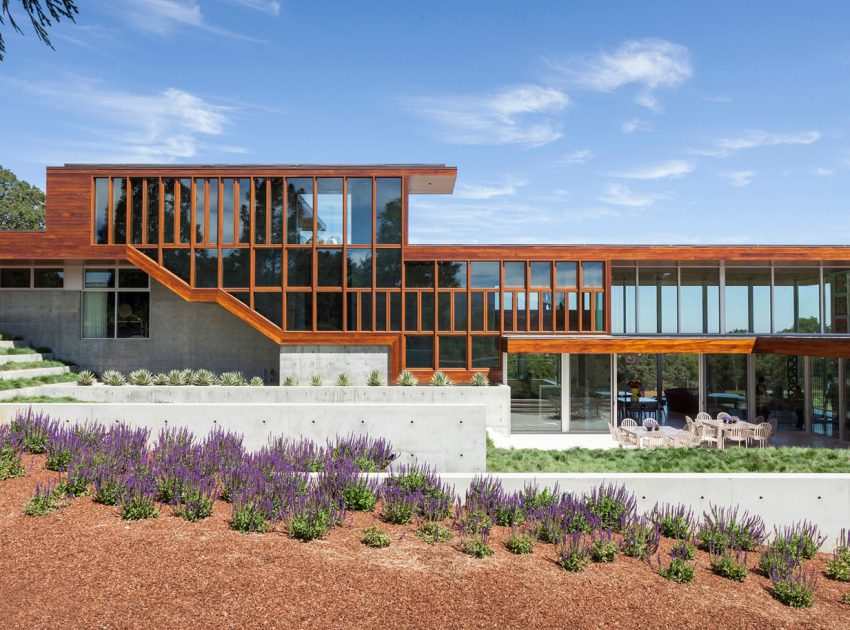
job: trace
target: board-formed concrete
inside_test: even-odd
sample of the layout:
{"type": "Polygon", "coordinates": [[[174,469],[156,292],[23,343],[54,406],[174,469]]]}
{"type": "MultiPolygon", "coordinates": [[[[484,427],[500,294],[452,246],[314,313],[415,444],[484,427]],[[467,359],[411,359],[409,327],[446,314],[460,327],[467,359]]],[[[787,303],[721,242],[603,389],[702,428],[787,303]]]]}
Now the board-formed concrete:
{"type": "Polygon", "coordinates": [[[168,427],[187,428],[200,438],[216,427],[242,434],[246,448],[256,450],[267,444],[270,437],[283,436],[293,438],[305,437],[322,444],[337,435],[362,434],[387,439],[399,455],[398,463],[423,463],[443,472],[482,472],[486,465],[485,410],[482,404],[348,404],[343,407],[337,404],[277,404],[240,402],[211,404],[97,403],[0,403],[0,422],[7,422],[18,413],[30,409],[72,423],[95,421],[106,423],[121,421],[150,428],[154,437],[162,429],[168,427]]]}
{"type": "Polygon", "coordinates": [[[345,374],[357,385],[365,385],[369,374],[376,369],[386,384],[389,377],[389,346],[375,345],[285,345],[280,347],[280,377],[281,383],[287,377],[293,377],[300,385],[309,385],[312,377],[319,376],[325,385],[333,385],[341,374],[345,374]]]}

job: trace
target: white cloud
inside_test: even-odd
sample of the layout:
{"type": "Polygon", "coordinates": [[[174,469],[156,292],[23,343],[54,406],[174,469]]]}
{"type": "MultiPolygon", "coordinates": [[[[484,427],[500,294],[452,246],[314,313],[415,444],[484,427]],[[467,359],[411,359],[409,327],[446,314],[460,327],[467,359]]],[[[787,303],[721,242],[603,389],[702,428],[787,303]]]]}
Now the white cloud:
{"type": "Polygon", "coordinates": [[[655,128],[654,124],[636,117],[627,121],[622,124],[622,131],[626,134],[630,134],[636,131],[647,132],[652,132],[655,128]]]}
{"type": "Polygon", "coordinates": [[[561,162],[568,165],[575,164],[586,164],[588,160],[594,157],[594,153],[588,149],[580,149],[567,154],[562,158],[561,162]]]}
{"type": "Polygon", "coordinates": [[[767,146],[788,145],[809,145],[821,139],[821,133],[816,130],[807,131],[794,134],[783,134],[758,130],[748,130],[741,135],[736,137],[722,138],[714,141],[711,148],[703,150],[692,150],[693,154],[711,157],[722,158],[727,157],[739,151],[767,146]]]}
{"type": "Polygon", "coordinates": [[[440,136],[444,141],[457,144],[482,145],[521,144],[532,146],[540,146],[553,142],[562,136],[559,123],[551,116],[564,109],[569,103],[568,95],[556,89],[535,85],[520,85],[509,87],[492,94],[481,96],[425,97],[406,99],[407,105],[420,116],[434,123],[440,136]]]}
{"type": "Polygon", "coordinates": [[[496,197],[513,196],[526,182],[511,182],[495,185],[469,184],[462,182],[457,185],[453,197],[461,199],[472,199],[476,200],[491,199],[496,197]]]}
{"type": "Polygon", "coordinates": [[[134,93],[110,88],[99,82],[77,77],[64,82],[38,84],[14,80],[3,82],[41,98],[41,102],[58,109],[68,111],[73,117],[72,122],[89,131],[90,138],[75,142],[76,152],[83,152],[89,160],[136,162],[170,162],[194,157],[202,150],[216,150],[226,152],[244,152],[241,147],[207,145],[207,140],[224,134],[234,108],[212,104],[201,97],[177,88],[170,87],[155,93],[134,93]]]}
{"type": "Polygon", "coordinates": [[[834,174],[834,169],[822,167],[818,167],[813,170],[813,174],[820,176],[830,176],[834,174]]]}
{"type": "Polygon", "coordinates": [[[743,170],[741,171],[731,171],[722,173],[721,175],[729,180],[732,186],[739,187],[744,187],[750,184],[753,178],[757,174],[753,171],[749,170],[743,170]]]}
{"type": "Polygon", "coordinates": [[[662,88],[674,88],[694,75],[688,47],[665,40],[648,38],[623,42],[616,50],[595,55],[569,59],[565,62],[551,64],[558,70],[582,86],[595,91],[612,92],[624,86],[634,85],[642,88],[634,98],[636,103],[653,111],[662,111],[653,91],[662,88]]]}
{"type": "Polygon", "coordinates": [[[249,8],[253,9],[273,15],[278,15],[280,11],[280,2],[273,0],[232,0],[232,1],[249,8]]]}
{"type": "Polygon", "coordinates": [[[651,206],[657,201],[665,199],[669,199],[669,195],[656,194],[650,193],[642,194],[634,192],[627,186],[623,184],[612,183],[607,188],[604,194],[598,198],[601,202],[619,206],[624,206],[632,208],[646,208],[651,206]]]}
{"type": "Polygon", "coordinates": [[[731,103],[733,100],[731,96],[723,94],[719,95],[702,96],[702,100],[710,102],[727,104],[725,103],[731,103]]]}
{"type": "MultiPolygon", "coordinates": [[[[185,27],[194,28],[231,38],[257,42],[264,41],[253,37],[237,33],[208,23],[202,13],[199,0],[116,0],[110,6],[114,12],[133,27],[146,32],[164,35],[185,27]]],[[[245,5],[267,5],[271,3],[247,0],[239,3],[245,5]]]]}
{"type": "Polygon", "coordinates": [[[613,173],[614,176],[631,179],[649,180],[673,178],[681,177],[694,171],[696,167],[692,162],[681,160],[673,160],[659,164],[638,168],[630,171],[613,173]]]}

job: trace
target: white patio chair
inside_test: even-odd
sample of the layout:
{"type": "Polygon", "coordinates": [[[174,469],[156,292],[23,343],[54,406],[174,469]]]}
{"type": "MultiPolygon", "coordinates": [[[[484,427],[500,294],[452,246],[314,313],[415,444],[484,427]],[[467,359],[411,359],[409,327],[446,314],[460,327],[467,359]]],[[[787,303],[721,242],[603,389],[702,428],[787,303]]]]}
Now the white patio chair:
{"type": "Polygon", "coordinates": [[[688,448],[698,446],[700,442],[699,437],[693,432],[685,429],[668,438],[669,440],[669,445],[675,448],[688,448]]]}
{"type": "Polygon", "coordinates": [[[624,426],[635,427],[637,426],[637,422],[633,419],[629,417],[626,417],[621,421],[620,426],[624,426]]]}
{"type": "MultiPolygon", "coordinates": [[[[638,448],[638,441],[636,436],[623,430],[619,427],[613,427],[615,431],[614,435],[620,445],[629,448],[638,448]]],[[[624,418],[620,425],[621,426],[637,426],[637,422],[631,418],[624,418]]]]}
{"type": "Polygon", "coordinates": [[[696,437],[700,444],[705,443],[709,445],[713,444],[719,446],[719,442],[717,428],[703,424],[702,419],[698,418],[695,423],[696,429],[696,437]]]}
{"type": "Polygon", "coordinates": [[[719,412],[717,416],[717,420],[720,421],[728,420],[732,419],[732,417],[729,413],[725,412],[719,412]]]}
{"type": "Polygon", "coordinates": [[[748,438],[752,441],[758,443],[760,448],[764,448],[772,435],[772,426],[766,422],[761,422],[749,431],[748,438]]]}
{"type": "Polygon", "coordinates": [[[739,445],[743,444],[746,448],[749,440],[750,431],[744,423],[737,423],[725,431],[724,442],[733,442],[739,445]]]}
{"type": "Polygon", "coordinates": [[[699,412],[696,417],[696,421],[710,420],[711,418],[710,414],[709,414],[705,412],[699,412]]]}
{"type": "Polygon", "coordinates": [[[641,448],[654,449],[660,447],[667,446],[669,438],[659,431],[652,435],[648,435],[641,438],[641,448]]]}

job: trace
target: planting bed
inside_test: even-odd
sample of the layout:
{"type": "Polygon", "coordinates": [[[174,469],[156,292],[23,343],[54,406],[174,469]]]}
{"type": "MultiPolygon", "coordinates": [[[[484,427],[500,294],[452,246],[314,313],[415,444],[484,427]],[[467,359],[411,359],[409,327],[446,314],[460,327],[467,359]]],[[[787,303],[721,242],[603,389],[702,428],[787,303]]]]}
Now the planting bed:
{"type": "MultiPolygon", "coordinates": [[[[116,450],[92,427],[70,434],[62,425],[43,423],[9,431],[0,426],[0,447],[21,436],[31,451],[47,445],[47,455],[22,454],[20,470],[0,458],[0,471],[20,475],[0,481],[0,615],[7,627],[208,627],[212,626],[437,627],[724,627],[846,628],[850,607],[840,602],[850,585],[824,576],[830,557],[820,554],[801,562],[818,576],[812,609],[795,610],[772,598],[772,581],[751,569],[759,562],[760,551],[750,552],[746,563],[751,570],[741,583],[725,579],[711,572],[709,553],[696,551],[693,583],[681,585],[662,578],[647,562],[616,551],[612,564],[589,564],[583,572],[569,573],[560,567],[559,545],[535,541],[532,555],[511,555],[505,545],[513,530],[498,525],[482,538],[473,534],[482,515],[525,514],[527,532],[565,531],[567,521],[600,533],[605,529],[621,531],[608,537],[626,550],[638,548],[642,532],[659,531],[634,510],[634,498],[619,487],[601,487],[583,496],[564,495],[550,509],[540,492],[504,493],[494,479],[479,477],[472,490],[452,507],[448,490],[434,475],[420,469],[395,471],[383,486],[371,486],[379,498],[374,512],[344,511],[323,537],[305,544],[292,538],[295,518],[311,511],[303,496],[327,508],[335,490],[365,480],[346,461],[368,468],[382,468],[392,458],[389,446],[379,440],[339,438],[323,449],[304,443],[278,443],[261,455],[241,454],[236,437],[220,434],[207,441],[190,441],[180,430],[165,433],[122,464],[118,507],[96,503],[91,494],[74,497],[51,495],[65,505],[43,517],[23,514],[35,490],[70,484],[83,464],[97,469],[87,490],[102,499],[114,463],[145,441],[115,440],[116,450]],[[424,480],[426,490],[409,492],[420,511],[452,532],[450,542],[428,544],[415,534],[416,526],[386,523],[389,506],[404,507],[398,490],[412,479],[424,480]],[[214,477],[209,496],[217,497],[229,487],[233,504],[216,498],[209,516],[193,523],[176,514],[190,505],[188,488],[202,488],[214,477]],[[270,516],[266,533],[244,534],[232,529],[238,509],[249,501],[264,505],[261,511],[270,516]],[[136,521],[124,520],[135,500],[150,498],[167,487],[186,499],[150,503],[159,516],[136,521]],[[361,543],[364,530],[376,525],[390,536],[388,548],[370,548],[361,543]],[[463,553],[463,540],[488,543],[493,555],[479,560],[463,553]],[[294,472],[300,483],[291,484],[291,464],[326,471],[312,478],[294,472]],[[457,512],[459,519],[436,516],[445,511],[457,512]],[[157,481],[159,488],[146,486],[145,475],[157,481]],[[71,475],[46,469],[67,467],[71,475]],[[252,472],[257,464],[267,481],[252,472]]],[[[700,540],[709,532],[715,541],[733,529],[670,507],[654,519],[660,527],[700,529],[700,540]]],[[[755,546],[765,536],[759,520],[742,512],[736,518],[734,544],[755,546]]],[[[661,537],[658,551],[649,555],[668,564],[674,540],[661,537]]],[[[718,509],[713,520],[727,521],[732,512],[718,509]]],[[[806,535],[817,528],[797,528],[806,535]]]]}

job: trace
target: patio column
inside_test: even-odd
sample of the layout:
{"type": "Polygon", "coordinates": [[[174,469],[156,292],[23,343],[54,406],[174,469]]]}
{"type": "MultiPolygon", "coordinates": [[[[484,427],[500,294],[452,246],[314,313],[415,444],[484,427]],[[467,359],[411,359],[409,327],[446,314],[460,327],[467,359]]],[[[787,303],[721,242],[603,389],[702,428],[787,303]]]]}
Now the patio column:
{"type": "Polygon", "coordinates": [[[805,393],[804,418],[805,422],[804,427],[805,433],[811,433],[812,429],[813,403],[812,378],[811,369],[811,357],[803,356],[804,378],[804,389],[805,393]]]}

